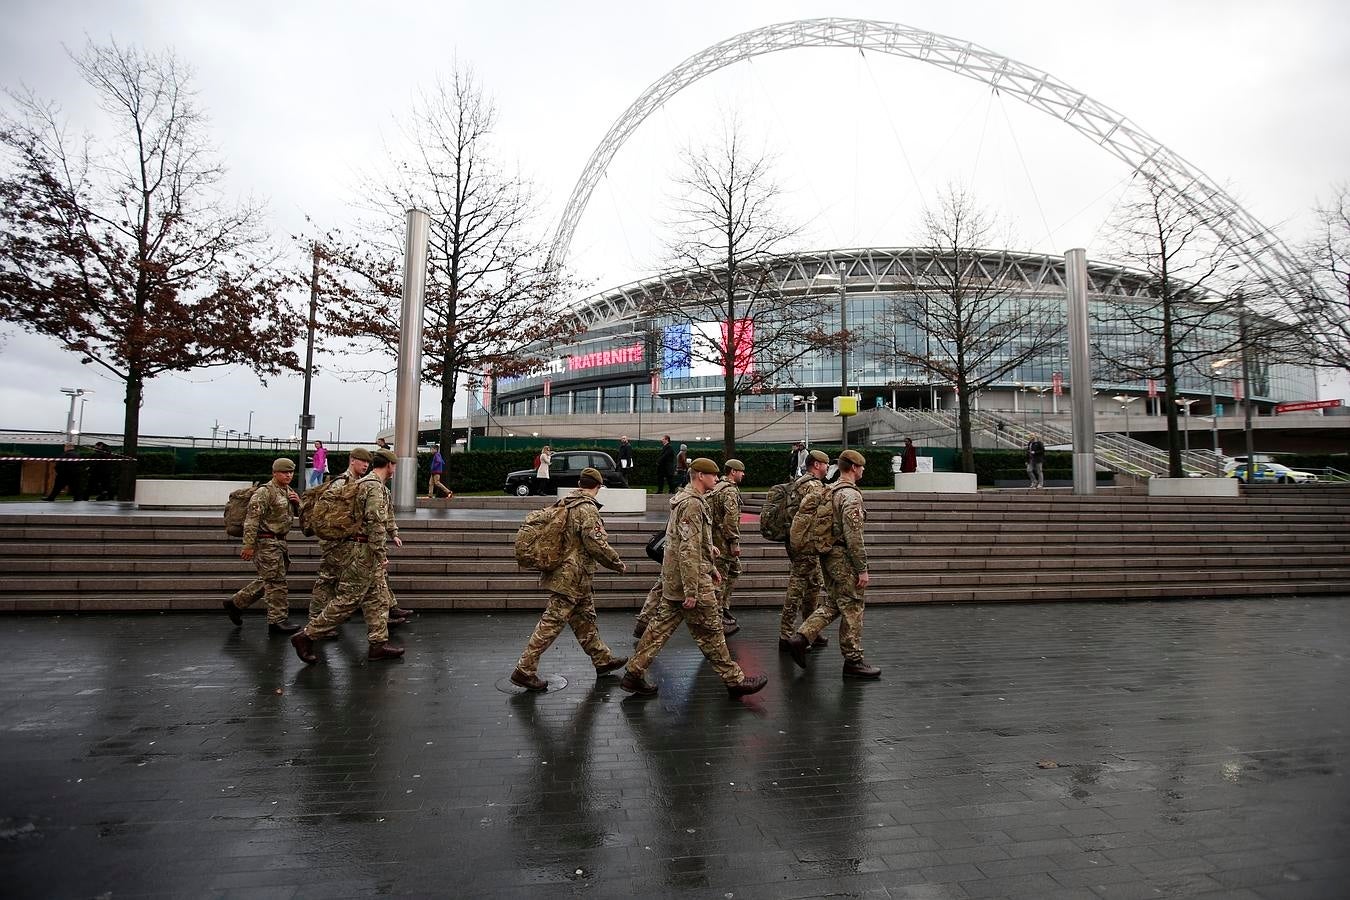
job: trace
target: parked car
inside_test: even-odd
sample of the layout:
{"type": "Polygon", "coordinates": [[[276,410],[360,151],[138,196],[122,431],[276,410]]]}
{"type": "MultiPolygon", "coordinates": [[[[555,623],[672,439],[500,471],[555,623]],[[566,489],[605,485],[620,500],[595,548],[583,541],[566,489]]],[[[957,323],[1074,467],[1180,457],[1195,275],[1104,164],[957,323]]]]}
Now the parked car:
{"type": "MultiPolygon", "coordinates": [[[[601,472],[604,486],[610,488],[627,488],[628,484],[610,455],[604,452],[589,450],[554,451],[550,465],[550,478],[553,488],[577,488],[581,471],[589,466],[601,472]]],[[[533,492],[534,468],[508,472],[503,491],[508,494],[519,496],[528,496],[533,492]]]]}
{"type": "MultiPolygon", "coordinates": [[[[1317,482],[1320,478],[1315,474],[1291,469],[1281,464],[1264,462],[1256,462],[1252,479],[1253,483],[1279,483],[1284,484],[1317,482]]],[[[1229,476],[1245,481],[1247,465],[1243,462],[1238,464],[1229,472],[1229,476]]]]}

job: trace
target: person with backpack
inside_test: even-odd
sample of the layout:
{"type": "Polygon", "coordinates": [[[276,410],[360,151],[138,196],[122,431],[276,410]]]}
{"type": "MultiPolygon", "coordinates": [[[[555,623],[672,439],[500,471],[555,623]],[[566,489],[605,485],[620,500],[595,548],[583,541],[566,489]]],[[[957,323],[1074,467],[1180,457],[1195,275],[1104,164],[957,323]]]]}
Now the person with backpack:
{"type": "Polygon", "coordinates": [[[741,572],[740,557],[740,496],[739,485],[746,475],[744,463],[736,459],[728,459],[723,466],[723,477],[705,495],[712,523],[712,542],[718,553],[714,563],[722,579],[716,588],[724,635],[729,637],[739,631],[739,625],[730,611],[730,600],[734,584],[741,572]]]}
{"type": "Polygon", "coordinates": [[[438,444],[431,444],[432,453],[427,500],[433,500],[438,499],[438,493],[443,492],[447,501],[453,498],[454,492],[446,487],[442,481],[445,469],[445,461],[438,444]]]}
{"type": "MultiPolygon", "coordinates": [[[[314,619],[334,598],[339,577],[346,567],[355,548],[355,544],[344,539],[331,540],[320,537],[318,541],[321,559],[312,589],[309,611],[309,619],[314,619]]],[[[360,480],[368,472],[372,459],[372,453],[363,447],[356,447],[349,453],[349,468],[321,487],[324,494],[329,491],[340,491],[345,487],[360,480]]],[[[321,494],[312,489],[302,501],[302,507],[306,512],[306,518],[311,518],[321,494]]],[[[314,533],[311,527],[306,523],[305,533],[314,533]]]]}
{"type": "Polygon", "coordinates": [[[799,667],[806,667],[806,652],[823,629],[837,618],[842,618],[840,629],[840,647],[844,660],[843,677],[874,679],[880,676],[882,670],[865,662],[861,640],[866,588],[869,582],[868,562],[864,539],[865,514],[862,494],[858,485],[865,467],[865,456],[853,450],[844,450],[838,460],[839,479],[818,506],[824,514],[824,528],[819,527],[820,517],[812,525],[813,549],[829,548],[820,552],[827,595],[825,602],[816,609],[789,640],[792,659],[799,667]]]}
{"type": "Polygon", "coordinates": [[[261,598],[265,599],[269,633],[293,634],[301,628],[288,620],[288,596],[287,573],[289,565],[286,536],[299,509],[300,498],[290,486],[297,466],[293,460],[282,456],[272,463],[272,479],[256,489],[250,497],[243,525],[241,558],[254,563],[258,576],[223,603],[224,610],[235,627],[242,625],[241,610],[248,607],[261,598]]]}
{"type": "MultiPolygon", "coordinates": [[[[789,537],[784,544],[790,564],[788,585],[780,617],[779,650],[789,652],[789,640],[795,632],[798,616],[804,621],[816,610],[823,583],[819,555],[794,548],[789,537]]],[[[826,490],[824,482],[830,463],[828,455],[814,448],[807,453],[805,472],[791,483],[783,515],[791,523],[806,497],[826,490]]],[[[828,645],[828,638],[820,637],[814,646],[821,647],[828,645]]]]}
{"type": "Polygon", "coordinates": [[[587,467],[580,473],[577,491],[556,501],[554,505],[565,520],[562,532],[561,562],[555,568],[541,573],[540,583],[549,593],[548,603],[510,676],[510,682],[531,691],[547,691],[548,684],[537,675],[539,660],[566,627],[570,626],[579,644],[589,657],[598,676],[623,668],[628,658],[615,656],[599,635],[592,586],[596,562],[622,575],[628,568],[609,543],[596,500],[604,478],[596,468],[587,467]]]}
{"type": "Polygon", "coordinates": [[[692,636],[733,698],[758,692],[767,684],[765,675],[748,675],[731,659],[723,632],[714,585],[721,577],[715,567],[710,520],[704,496],[717,481],[718,467],[711,459],[697,458],[690,465],[691,483],[672,498],[662,570],[663,597],[628,666],[620,686],[625,691],[643,696],[655,695],[659,688],[645,679],[645,672],[683,620],[692,636]]]}
{"type": "Polygon", "coordinates": [[[381,594],[381,576],[388,566],[387,545],[390,533],[388,483],[394,477],[398,459],[391,450],[378,449],[373,453],[370,472],[358,481],[350,501],[351,533],[345,540],[355,545],[339,576],[334,597],[305,627],[292,636],[292,644],[301,660],[308,664],[316,664],[315,641],[329,636],[360,607],[366,622],[369,645],[367,659],[372,661],[398,658],[404,654],[404,648],[389,644],[387,599],[381,594]]]}
{"type": "Polygon", "coordinates": [[[675,482],[676,456],[669,434],[661,436],[661,447],[656,460],[656,471],[657,475],[655,492],[659,494],[666,492],[661,489],[666,486],[671,494],[679,489],[675,482]]]}

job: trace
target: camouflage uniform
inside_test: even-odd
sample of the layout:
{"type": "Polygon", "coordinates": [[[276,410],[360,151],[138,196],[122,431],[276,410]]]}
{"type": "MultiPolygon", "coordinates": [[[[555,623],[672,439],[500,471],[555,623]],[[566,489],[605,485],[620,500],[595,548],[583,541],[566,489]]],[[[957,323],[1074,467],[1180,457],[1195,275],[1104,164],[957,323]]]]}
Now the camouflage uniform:
{"type": "Polygon", "coordinates": [[[715,561],[715,565],[722,578],[721,584],[715,586],[721,613],[729,612],[731,596],[735,582],[741,572],[739,553],[740,545],[740,495],[738,487],[724,476],[705,496],[712,523],[712,542],[720,554],[715,561]]]}
{"type": "Polygon", "coordinates": [[[738,685],[745,680],[744,671],[731,659],[726,643],[712,579],[713,565],[712,525],[703,497],[686,486],[672,498],[662,575],[663,595],[627,669],[629,675],[642,676],[683,619],[698,646],[726,685],[738,685]],[[685,610],[681,603],[687,595],[697,597],[697,604],[693,609],[685,610]]]}
{"type": "Polygon", "coordinates": [[[387,555],[386,545],[391,524],[388,520],[388,491],[377,475],[373,473],[359,479],[355,504],[358,521],[357,535],[346,542],[352,544],[345,568],[340,572],[334,598],[308,623],[302,634],[310,638],[324,637],[332,633],[360,607],[366,622],[369,643],[382,644],[388,641],[387,608],[380,587],[387,555]]]}
{"type": "MultiPolygon", "coordinates": [[[[356,544],[345,540],[333,541],[319,539],[321,561],[314,581],[309,609],[309,618],[314,619],[333,600],[340,575],[349,566],[356,544]]],[[[326,490],[339,490],[356,476],[350,469],[334,478],[326,490]]]]}
{"type": "Polygon", "coordinates": [[[834,509],[834,546],[821,556],[827,597],[797,631],[811,641],[836,618],[842,617],[840,629],[840,649],[847,662],[862,663],[864,655],[861,643],[862,625],[865,602],[863,589],[857,586],[857,576],[869,570],[864,540],[865,513],[861,491],[851,484],[841,482],[832,487],[830,499],[834,509]]]}
{"type": "MultiPolygon", "coordinates": [[[[397,600],[389,586],[387,569],[382,568],[378,574],[378,590],[384,604],[386,622],[389,611],[397,607],[397,600]]],[[[385,511],[388,530],[388,540],[392,542],[399,538],[399,529],[394,516],[394,511],[392,503],[392,492],[385,486],[385,511]]]]}
{"type": "Polygon", "coordinates": [[[289,565],[286,537],[294,518],[288,495],[290,489],[271,480],[255,491],[249,501],[245,521],[242,547],[254,549],[253,560],[258,576],[232,596],[231,602],[240,609],[247,608],[261,598],[266,598],[267,620],[270,624],[280,624],[286,620],[288,612],[287,572],[289,565]]]}
{"type": "Polygon", "coordinates": [[[637,621],[645,628],[650,622],[654,616],[663,594],[662,580],[660,575],[649,592],[637,617],[637,621]]]}
{"type": "MultiPolygon", "coordinates": [[[[789,582],[780,620],[780,638],[785,640],[791,637],[796,627],[798,615],[805,621],[817,607],[822,585],[821,558],[813,553],[799,553],[794,551],[789,542],[784,544],[790,561],[789,582]]],[[[794,480],[789,495],[789,507],[798,508],[805,497],[815,492],[828,490],[823,482],[813,474],[805,474],[794,480]]]]}
{"type": "Polygon", "coordinates": [[[540,583],[549,593],[548,603],[517,664],[517,668],[526,675],[535,676],[540,658],[558,637],[565,626],[570,626],[578,642],[597,668],[618,659],[600,637],[592,591],[592,580],[597,562],[614,571],[622,571],[623,565],[616,551],[611,547],[594,498],[583,492],[559,500],[556,505],[566,506],[568,519],[563,551],[563,560],[557,569],[541,574],[540,583]]]}

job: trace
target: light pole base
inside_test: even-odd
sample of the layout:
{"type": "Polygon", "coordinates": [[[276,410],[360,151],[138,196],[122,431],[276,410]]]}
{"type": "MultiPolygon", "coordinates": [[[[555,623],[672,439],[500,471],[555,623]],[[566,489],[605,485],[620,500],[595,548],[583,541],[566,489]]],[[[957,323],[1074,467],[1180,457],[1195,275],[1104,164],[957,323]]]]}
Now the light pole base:
{"type": "Polygon", "coordinates": [[[1080,495],[1090,495],[1095,494],[1096,483],[1095,456],[1094,452],[1081,453],[1076,451],[1073,455],[1073,471],[1074,493],[1080,495]]]}

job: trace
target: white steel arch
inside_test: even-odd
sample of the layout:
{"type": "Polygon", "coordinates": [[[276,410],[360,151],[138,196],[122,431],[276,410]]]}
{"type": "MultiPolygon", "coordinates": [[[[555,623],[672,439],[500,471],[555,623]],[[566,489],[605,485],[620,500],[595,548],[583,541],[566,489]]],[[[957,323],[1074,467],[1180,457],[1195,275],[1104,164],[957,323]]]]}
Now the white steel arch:
{"type": "Polygon", "coordinates": [[[1286,249],[1275,235],[1204,174],[1120,114],[1046,73],[969,42],[894,23],[871,20],[824,18],[781,23],[737,34],[693,55],[648,87],[614,124],[592,154],[565,207],[552,243],[550,262],[562,263],[591,194],[617,151],[642,122],[676,93],[704,76],[736,62],[779,51],[804,47],[839,47],[872,51],[918,60],[989,85],[1067,124],[1139,173],[1157,177],[1171,196],[1212,222],[1218,236],[1233,245],[1254,272],[1272,279],[1293,275],[1298,271],[1286,249]]]}

